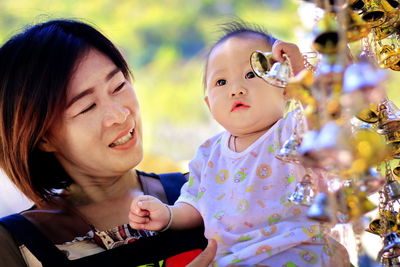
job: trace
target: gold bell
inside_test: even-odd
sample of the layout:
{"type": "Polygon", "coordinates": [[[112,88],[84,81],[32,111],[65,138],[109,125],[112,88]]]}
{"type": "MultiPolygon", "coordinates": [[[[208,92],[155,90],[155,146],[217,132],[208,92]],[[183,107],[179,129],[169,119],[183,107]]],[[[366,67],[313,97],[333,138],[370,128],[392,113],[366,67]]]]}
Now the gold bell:
{"type": "Polygon", "coordinates": [[[393,173],[396,177],[400,178],[400,161],[397,166],[393,169],[393,173]]]}
{"type": "Polygon", "coordinates": [[[349,207],[349,211],[350,219],[354,220],[359,218],[366,213],[371,211],[375,209],[376,205],[367,198],[365,192],[355,192],[351,194],[349,193],[347,197],[347,202],[349,207]]]}
{"type": "Polygon", "coordinates": [[[400,71],[400,61],[395,64],[391,66],[390,65],[390,69],[394,70],[395,71],[400,71]]]}
{"type": "Polygon", "coordinates": [[[400,60],[400,42],[399,33],[397,32],[383,39],[376,42],[377,52],[377,57],[378,63],[381,68],[390,68],[390,67],[398,65],[400,60]]]}
{"type": "Polygon", "coordinates": [[[377,41],[381,40],[398,32],[398,30],[396,27],[392,26],[388,26],[384,27],[377,27],[373,29],[375,40],[377,41]]]}
{"type": "Polygon", "coordinates": [[[386,14],[386,21],[380,26],[382,27],[396,25],[399,19],[400,11],[399,6],[399,2],[395,0],[381,0],[381,2],[380,3],[383,9],[386,14]]]}
{"type": "Polygon", "coordinates": [[[311,88],[314,83],[314,73],[308,69],[304,69],[295,76],[290,78],[286,87],[286,93],[288,97],[300,100],[304,104],[311,105],[315,107],[316,105],[316,101],[311,94],[311,88]]]}
{"type": "Polygon", "coordinates": [[[350,8],[354,10],[361,10],[365,5],[364,1],[362,0],[349,0],[348,3],[350,8]]]}
{"type": "Polygon", "coordinates": [[[313,42],[313,48],[317,51],[324,54],[332,54],[337,53],[339,40],[338,25],[333,14],[329,13],[326,13],[317,24],[314,41],[313,42]]]}
{"type": "Polygon", "coordinates": [[[356,115],[357,118],[364,122],[369,123],[374,123],[378,122],[379,119],[378,114],[378,105],[374,104],[370,104],[370,107],[367,109],[365,109],[360,112],[356,115]]]}
{"type": "MultiPolygon", "coordinates": [[[[389,210],[384,210],[383,213],[382,213],[386,220],[387,224],[386,226],[388,230],[395,231],[397,231],[397,228],[396,213],[389,210]]],[[[381,218],[381,216],[378,216],[378,217],[374,219],[370,222],[369,227],[366,231],[378,235],[382,235],[386,233],[382,233],[381,218]]]]}
{"type": "Polygon", "coordinates": [[[378,128],[379,128],[378,132],[382,134],[386,134],[390,131],[392,131],[400,129],[400,109],[390,100],[385,100],[384,102],[379,105],[379,123],[378,128]]]}
{"type": "Polygon", "coordinates": [[[381,6],[380,4],[380,0],[365,0],[364,3],[365,4],[363,8],[362,9],[362,19],[371,25],[371,27],[376,27],[382,24],[386,21],[386,14],[384,10],[381,6]]]}
{"type": "Polygon", "coordinates": [[[350,42],[354,42],[359,40],[367,36],[371,30],[371,26],[361,18],[361,16],[357,13],[351,10],[347,10],[347,25],[346,29],[347,35],[347,41],[350,42]]]}

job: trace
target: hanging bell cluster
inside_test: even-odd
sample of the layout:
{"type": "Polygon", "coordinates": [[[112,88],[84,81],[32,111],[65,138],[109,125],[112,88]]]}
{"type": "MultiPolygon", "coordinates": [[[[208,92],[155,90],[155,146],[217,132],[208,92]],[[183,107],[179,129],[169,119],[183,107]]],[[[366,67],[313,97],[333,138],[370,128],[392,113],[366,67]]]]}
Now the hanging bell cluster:
{"type": "Polygon", "coordinates": [[[299,164],[305,167],[307,174],[297,182],[293,192],[288,197],[288,202],[308,207],[307,217],[318,222],[334,224],[339,223],[350,223],[354,226],[364,219],[366,214],[378,208],[378,217],[371,221],[366,231],[381,236],[384,245],[377,258],[378,263],[360,252],[359,261],[368,266],[400,266],[400,217],[397,208],[400,201],[400,162],[392,169],[391,161],[400,159],[400,110],[387,96],[384,85],[389,70],[400,71],[400,0],[350,0],[346,1],[326,0],[309,0],[324,12],[310,33],[312,37],[310,46],[317,54],[318,62],[312,65],[307,61],[306,68],[294,77],[291,67],[291,61],[275,62],[271,52],[256,51],[251,55],[250,64],[255,74],[271,85],[284,88],[287,96],[301,103],[302,109],[297,109],[296,122],[307,121],[307,127],[295,127],[295,131],[276,153],[275,157],[287,163],[299,164]],[[327,184],[335,184],[322,192],[316,190],[314,172],[309,168],[321,170],[327,177],[327,184]],[[348,43],[360,42],[362,51],[356,58],[351,53],[348,43]],[[379,193],[379,206],[372,202],[368,196],[375,193],[379,193]]]}

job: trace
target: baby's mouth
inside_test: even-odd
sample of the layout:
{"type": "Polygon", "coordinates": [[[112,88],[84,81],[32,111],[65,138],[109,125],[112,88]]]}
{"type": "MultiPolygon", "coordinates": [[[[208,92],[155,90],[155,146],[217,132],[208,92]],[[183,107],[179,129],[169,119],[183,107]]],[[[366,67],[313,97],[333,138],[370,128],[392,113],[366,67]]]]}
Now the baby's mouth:
{"type": "Polygon", "coordinates": [[[237,110],[242,109],[246,109],[250,107],[250,106],[245,103],[241,101],[237,101],[232,105],[231,110],[231,112],[237,110]]]}

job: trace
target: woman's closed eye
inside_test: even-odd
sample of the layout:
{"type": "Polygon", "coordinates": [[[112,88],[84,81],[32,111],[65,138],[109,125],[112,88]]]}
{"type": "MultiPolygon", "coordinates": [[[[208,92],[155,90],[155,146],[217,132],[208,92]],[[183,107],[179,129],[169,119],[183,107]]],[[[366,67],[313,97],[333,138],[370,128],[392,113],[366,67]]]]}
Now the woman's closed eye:
{"type": "Polygon", "coordinates": [[[250,71],[251,72],[246,73],[245,78],[247,79],[251,79],[255,77],[255,76],[254,72],[250,71]]]}
{"type": "Polygon", "coordinates": [[[116,88],[115,89],[113,92],[114,93],[121,91],[126,83],[125,81],[123,82],[116,88]]]}
{"type": "Polygon", "coordinates": [[[222,86],[226,84],[228,82],[224,79],[219,79],[218,81],[217,79],[216,86],[222,86]]]}
{"type": "Polygon", "coordinates": [[[87,108],[80,112],[79,114],[83,114],[89,111],[95,107],[97,105],[94,103],[87,108]]]}

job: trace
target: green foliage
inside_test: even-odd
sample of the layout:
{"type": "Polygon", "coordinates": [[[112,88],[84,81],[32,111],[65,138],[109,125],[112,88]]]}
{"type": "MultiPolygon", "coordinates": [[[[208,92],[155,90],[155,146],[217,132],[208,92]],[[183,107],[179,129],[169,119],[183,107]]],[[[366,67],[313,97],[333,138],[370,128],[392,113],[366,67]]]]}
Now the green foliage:
{"type": "MultiPolygon", "coordinates": [[[[264,26],[275,37],[288,41],[296,42],[294,24],[301,28],[301,23],[297,14],[297,3],[292,0],[166,0],[62,0],[58,1],[44,0],[0,0],[0,42],[2,43],[26,25],[57,18],[76,18],[91,23],[108,36],[122,51],[132,68],[135,78],[134,85],[140,98],[145,132],[145,148],[147,152],[167,155],[176,160],[191,158],[196,147],[206,138],[220,129],[213,121],[203,100],[203,91],[202,80],[204,59],[207,49],[220,35],[217,25],[238,17],[249,22],[264,26]]],[[[388,94],[397,100],[393,90],[388,94]]],[[[397,81],[392,80],[392,87],[397,81]]]]}

